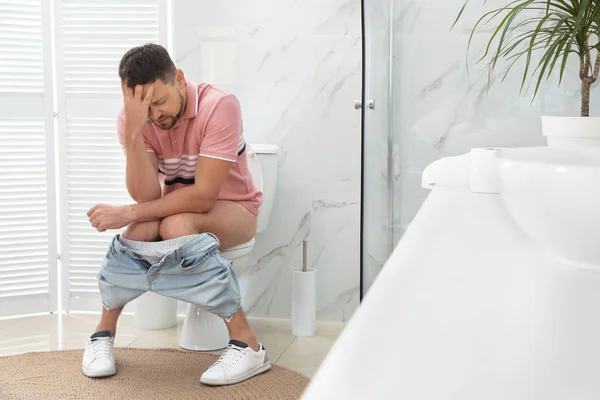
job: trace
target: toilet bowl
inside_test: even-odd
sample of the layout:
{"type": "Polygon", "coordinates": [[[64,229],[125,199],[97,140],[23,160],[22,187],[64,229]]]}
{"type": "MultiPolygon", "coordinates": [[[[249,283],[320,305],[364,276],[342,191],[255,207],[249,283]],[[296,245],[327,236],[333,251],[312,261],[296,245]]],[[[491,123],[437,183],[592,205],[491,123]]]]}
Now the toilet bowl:
{"type": "MultiPolygon", "coordinates": [[[[223,319],[208,312],[203,308],[193,304],[188,304],[180,339],[180,347],[187,350],[200,351],[214,351],[226,347],[229,341],[229,335],[223,319]]],[[[259,211],[257,225],[257,233],[263,232],[267,227],[273,203],[277,181],[277,162],[278,147],[274,145],[264,144],[247,145],[248,157],[248,165],[253,178],[254,185],[263,192],[263,199],[259,211]]],[[[249,241],[221,252],[223,256],[232,262],[232,267],[238,278],[246,266],[247,260],[255,242],[254,238],[249,241]]]]}

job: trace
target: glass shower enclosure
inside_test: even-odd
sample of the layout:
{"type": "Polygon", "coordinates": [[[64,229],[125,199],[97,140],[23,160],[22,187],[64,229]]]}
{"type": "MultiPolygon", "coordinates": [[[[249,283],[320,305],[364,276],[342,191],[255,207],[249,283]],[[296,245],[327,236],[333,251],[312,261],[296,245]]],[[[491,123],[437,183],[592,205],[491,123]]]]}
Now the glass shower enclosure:
{"type": "Polygon", "coordinates": [[[398,239],[394,233],[393,219],[394,215],[394,182],[393,102],[393,29],[393,0],[362,0],[363,76],[362,98],[355,103],[355,107],[362,110],[362,147],[361,227],[361,299],[365,295],[389,256],[398,239]]]}
{"type": "Polygon", "coordinates": [[[496,147],[545,146],[540,120],[540,115],[572,115],[577,113],[579,84],[577,73],[566,74],[564,83],[559,87],[559,75],[554,74],[533,100],[531,92],[521,91],[522,71],[518,68],[505,75],[511,60],[504,60],[505,65],[498,64],[497,72],[489,81],[486,63],[477,63],[494,31],[490,28],[472,37],[471,51],[466,53],[472,27],[481,16],[497,7],[506,5],[509,1],[470,2],[460,21],[452,27],[466,0],[362,0],[363,56],[363,94],[356,104],[362,114],[361,285],[361,299],[366,293],[430,193],[420,185],[422,172],[429,164],[442,157],[464,154],[473,148],[496,147]]]}

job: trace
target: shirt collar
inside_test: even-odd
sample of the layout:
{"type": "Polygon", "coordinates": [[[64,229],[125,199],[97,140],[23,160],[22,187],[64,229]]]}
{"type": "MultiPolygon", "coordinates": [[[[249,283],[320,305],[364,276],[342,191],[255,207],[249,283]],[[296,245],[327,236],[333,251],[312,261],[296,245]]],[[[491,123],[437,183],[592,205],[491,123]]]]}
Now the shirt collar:
{"type": "Polygon", "coordinates": [[[198,112],[199,100],[196,85],[190,81],[186,79],[187,101],[185,110],[182,116],[182,119],[187,119],[196,117],[198,112]]]}

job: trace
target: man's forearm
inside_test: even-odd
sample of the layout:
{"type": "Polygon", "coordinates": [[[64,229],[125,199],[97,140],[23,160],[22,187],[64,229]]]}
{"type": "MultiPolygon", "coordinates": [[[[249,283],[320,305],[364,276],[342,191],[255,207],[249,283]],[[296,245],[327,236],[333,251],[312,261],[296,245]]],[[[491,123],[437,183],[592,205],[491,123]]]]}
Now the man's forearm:
{"type": "Polygon", "coordinates": [[[148,156],[141,134],[134,136],[125,134],[126,159],[127,163],[126,168],[126,185],[129,193],[134,200],[139,203],[151,201],[161,197],[161,189],[157,173],[148,156]]]}
{"type": "Polygon", "coordinates": [[[210,211],[214,206],[216,199],[208,197],[199,186],[196,184],[191,186],[185,187],[172,192],[162,198],[130,206],[130,209],[132,222],[142,222],[158,220],[173,215],[183,213],[205,213],[210,211]]]}

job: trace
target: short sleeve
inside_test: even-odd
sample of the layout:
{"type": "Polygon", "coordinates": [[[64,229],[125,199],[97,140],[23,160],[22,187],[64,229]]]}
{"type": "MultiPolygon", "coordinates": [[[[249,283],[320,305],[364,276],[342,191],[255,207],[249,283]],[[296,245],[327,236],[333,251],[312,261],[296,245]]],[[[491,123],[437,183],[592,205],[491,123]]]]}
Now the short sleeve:
{"type": "MultiPolygon", "coordinates": [[[[119,144],[120,144],[123,150],[124,153],[125,151],[124,126],[124,111],[122,108],[118,115],[117,120],[117,131],[119,144]]],[[[155,152],[151,145],[148,141],[144,135],[144,139],[145,147],[147,152],[155,152]]]]}
{"type": "Polygon", "coordinates": [[[242,121],[240,104],[236,97],[232,95],[227,95],[219,101],[208,120],[204,135],[200,142],[199,155],[202,156],[220,159],[236,163],[242,135],[242,121]]]}

